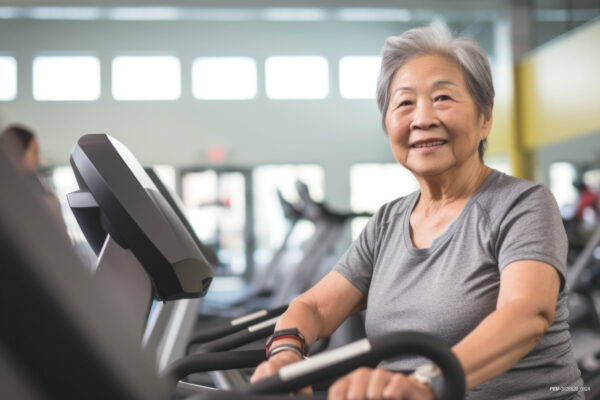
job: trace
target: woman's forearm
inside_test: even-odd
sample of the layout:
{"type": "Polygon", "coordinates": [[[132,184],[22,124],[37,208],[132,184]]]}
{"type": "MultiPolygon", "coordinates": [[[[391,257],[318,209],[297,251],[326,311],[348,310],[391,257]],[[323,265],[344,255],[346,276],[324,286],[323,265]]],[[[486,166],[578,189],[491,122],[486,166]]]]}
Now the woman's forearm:
{"type": "Polygon", "coordinates": [[[348,316],[365,308],[366,300],[362,293],[352,284],[338,272],[334,270],[328,274],[312,288],[295,299],[290,305],[288,309],[281,317],[276,326],[277,330],[283,329],[296,328],[304,335],[308,345],[312,345],[319,338],[327,337],[333,333],[348,316]]]}
{"type": "Polygon", "coordinates": [[[297,328],[304,336],[306,340],[306,344],[310,346],[319,338],[320,323],[317,311],[314,307],[301,300],[301,298],[298,298],[292,302],[285,313],[281,317],[277,323],[275,330],[280,330],[293,328],[297,328]]]}
{"type": "Polygon", "coordinates": [[[506,304],[489,315],[468,335],[452,348],[464,368],[466,378],[467,390],[471,390],[480,384],[501,374],[509,369],[533,349],[548,328],[551,323],[544,314],[534,310],[524,300],[516,300],[506,304]]]}

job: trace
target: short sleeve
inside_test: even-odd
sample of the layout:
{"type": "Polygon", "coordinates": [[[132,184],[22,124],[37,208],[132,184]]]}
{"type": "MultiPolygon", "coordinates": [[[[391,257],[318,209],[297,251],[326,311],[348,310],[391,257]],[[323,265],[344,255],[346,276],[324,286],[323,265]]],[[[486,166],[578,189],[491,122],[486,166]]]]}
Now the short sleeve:
{"type": "Polygon", "coordinates": [[[559,273],[561,280],[561,291],[564,286],[566,274],[566,260],[568,245],[567,238],[557,204],[551,192],[545,186],[537,185],[526,190],[517,197],[501,221],[496,249],[499,270],[514,262],[522,260],[534,260],[544,262],[554,267],[559,273]]]}
{"type": "Polygon", "coordinates": [[[367,295],[370,284],[373,271],[375,248],[377,240],[378,213],[370,218],[367,224],[358,237],[351,245],[335,266],[334,270],[338,271],[364,294],[367,295]]]}

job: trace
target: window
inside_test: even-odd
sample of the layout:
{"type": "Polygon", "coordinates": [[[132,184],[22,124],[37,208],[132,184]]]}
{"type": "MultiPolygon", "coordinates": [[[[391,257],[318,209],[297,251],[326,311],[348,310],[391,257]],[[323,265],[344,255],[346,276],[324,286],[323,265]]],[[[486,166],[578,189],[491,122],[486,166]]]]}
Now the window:
{"type": "Polygon", "coordinates": [[[256,64],[253,59],[245,57],[204,57],[195,59],[192,69],[192,80],[194,97],[201,99],[211,99],[215,100],[224,99],[250,99],[255,97],[257,89],[256,74],[256,64]]]}
{"type": "Polygon", "coordinates": [[[152,168],[161,181],[168,190],[176,194],[176,189],[177,173],[176,169],[172,165],[164,164],[157,165],[153,165],[152,168]]]}
{"type": "MultiPolygon", "coordinates": [[[[285,218],[277,193],[279,190],[285,200],[293,204],[298,204],[300,200],[295,184],[298,179],[308,186],[311,197],[317,201],[322,201],[324,196],[324,170],[320,165],[310,164],[266,165],[255,168],[253,173],[255,232],[257,253],[256,254],[257,268],[264,267],[272,258],[276,250],[280,246],[290,227],[290,221],[285,218]]],[[[314,233],[314,227],[311,222],[302,220],[297,223],[289,240],[287,248],[292,250],[287,254],[292,254],[296,251],[302,255],[301,245],[314,233]]]]}
{"type": "Polygon", "coordinates": [[[188,219],[201,241],[215,249],[222,267],[217,272],[223,275],[239,275],[252,270],[253,266],[251,261],[253,252],[253,245],[248,239],[253,226],[247,224],[247,205],[246,186],[249,173],[244,170],[237,170],[223,171],[209,169],[205,170],[191,171],[182,173],[182,199],[185,206],[188,219]]]}
{"type": "Polygon", "coordinates": [[[583,173],[583,174],[582,178],[585,184],[591,189],[599,193],[600,193],[600,168],[593,168],[595,169],[590,169],[583,173]]]}
{"type": "Polygon", "coordinates": [[[340,93],[342,97],[349,99],[374,99],[376,94],[376,85],[381,63],[381,57],[375,56],[348,56],[341,59],[339,65],[339,73],[340,93]]]}
{"type": "Polygon", "coordinates": [[[328,68],[328,64],[325,58],[318,56],[292,56],[288,57],[278,56],[267,58],[265,66],[266,80],[266,92],[268,97],[274,99],[321,99],[327,97],[329,91],[328,68]]]}
{"type": "Polygon", "coordinates": [[[12,100],[16,97],[17,91],[17,66],[16,61],[13,57],[5,56],[0,56],[0,101],[8,101],[12,100]]]}
{"type": "Polygon", "coordinates": [[[550,165],[549,173],[550,175],[550,189],[555,197],[561,212],[562,218],[571,218],[575,213],[575,205],[577,198],[577,192],[573,184],[577,178],[577,169],[573,164],[566,162],[555,162],[550,165]]]}
{"type": "Polygon", "coordinates": [[[34,19],[59,20],[98,20],[101,16],[101,9],[96,7],[34,7],[30,8],[30,17],[34,19]]]}
{"type": "MultiPolygon", "coordinates": [[[[384,164],[365,164],[352,165],[350,172],[351,196],[351,207],[354,212],[375,212],[385,203],[406,195],[418,189],[418,184],[411,172],[399,164],[394,163],[384,164]]],[[[357,237],[368,221],[368,218],[355,218],[352,222],[352,233],[353,239],[357,237]]]]}
{"type": "Polygon", "coordinates": [[[181,94],[181,81],[180,62],[176,57],[168,56],[119,56],[114,59],[112,65],[112,89],[113,97],[117,100],[175,100],[179,98],[181,94]]]}
{"type": "Polygon", "coordinates": [[[92,101],[98,99],[100,95],[100,64],[98,58],[91,56],[39,56],[34,59],[33,64],[33,98],[40,101],[92,101]]]}

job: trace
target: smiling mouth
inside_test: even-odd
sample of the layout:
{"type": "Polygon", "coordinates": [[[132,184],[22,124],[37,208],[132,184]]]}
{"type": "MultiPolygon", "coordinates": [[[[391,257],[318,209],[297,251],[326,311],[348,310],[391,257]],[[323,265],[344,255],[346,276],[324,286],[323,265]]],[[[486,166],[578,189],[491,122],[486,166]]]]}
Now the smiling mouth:
{"type": "Polygon", "coordinates": [[[436,141],[432,141],[417,143],[410,146],[412,148],[424,148],[438,146],[448,143],[447,142],[446,140],[434,140],[436,141]]]}

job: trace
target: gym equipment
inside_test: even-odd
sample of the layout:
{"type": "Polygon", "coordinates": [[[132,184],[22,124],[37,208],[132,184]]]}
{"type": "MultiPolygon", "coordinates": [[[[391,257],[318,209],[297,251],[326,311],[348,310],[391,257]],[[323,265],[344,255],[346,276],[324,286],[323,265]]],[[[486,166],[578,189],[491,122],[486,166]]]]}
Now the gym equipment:
{"type": "MultiPolygon", "coordinates": [[[[152,359],[140,352],[136,321],[129,320],[127,312],[114,297],[114,281],[92,279],[76,257],[66,238],[55,234],[57,227],[40,200],[4,157],[0,154],[0,185],[8,189],[0,198],[0,247],[4,265],[0,270],[0,282],[10,282],[0,293],[2,304],[19,304],[19,307],[1,307],[3,327],[0,331],[0,370],[9,374],[0,374],[0,397],[7,398],[171,399],[175,377],[172,372],[166,377],[157,377],[152,359]],[[37,318],[30,318],[33,311],[37,318]]],[[[362,363],[373,364],[383,355],[388,356],[406,352],[423,354],[439,365],[447,379],[443,400],[464,398],[464,377],[459,363],[449,349],[428,335],[407,331],[373,344],[365,340],[284,368],[275,376],[248,387],[244,392],[222,392],[207,390],[194,396],[195,399],[280,399],[288,396],[257,395],[268,392],[294,390],[312,382],[313,377],[321,378],[344,373],[362,363]]],[[[212,354],[214,364],[227,364],[216,354],[212,354]]]]}
{"type": "Polygon", "coordinates": [[[246,344],[253,340],[255,335],[258,338],[266,338],[270,333],[263,336],[257,332],[269,326],[274,327],[276,319],[287,310],[287,305],[270,310],[260,310],[242,317],[231,320],[225,325],[214,328],[209,328],[197,331],[192,334],[188,342],[188,349],[195,344],[224,339],[233,340],[229,335],[236,335],[240,339],[234,343],[246,344]],[[239,332],[247,332],[248,337],[240,335],[239,332]]]}
{"type": "Polygon", "coordinates": [[[179,198],[173,195],[172,194],[159,177],[154,169],[150,167],[146,167],[144,170],[157,189],[171,207],[181,222],[185,227],[205,258],[213,268],[218,267],[219,261],[215,251],[209,246],[203,243],[197,236],[193,228],[190,224],[184,212],[184,207],[179,198]]]}
{"type": "Polygon", "coordinates": [[[270,303],[270,307],[275,307],[288,303],[297,295],[306,291],[315,283],[318,272],[328,254],[332,252],[347,223],[356,217],[367,217],[373,215],[368,213],[338,212],[334,211],[324,204],[314,201],[310,195],[307,185],[300,181],[296,181],[296,188],[303,204],[302,216],[315,224],[315,231],[305,249],[305,254],[301,261],[289,272],[285,276],[283,280],[276,290],[270,303]]]}
{"type": "Polygon", "coordinates": [[[103,134],[92,134],[81,137],[71,153],[71,164],[81,190],[68,194],[68,202],[85,236],[93,250],[99,255],[95,278],[109,282],[114,289],[114,295],[129,315],[145,345],[165,365],[183,354],[186,339],[192,329],[198,307],[198,298],[205,295],[212,280],[213,269],[198,248],[197,241],[174,210],[159,192],[144,170],[127,148],[110,136],[103,134]],[[188,300],[163,304],[159,303],[150,321],[148,317],[153,298],[162,302],[180,299],[188,300]]]}
{"type": "MultiPolygon", "coordinates": [[[[241,331],[261,322],[272,319],[277,316],[281,315],[287,309],[286,305],[269,310],[263,309],[235,318],[219,318],[219,324],[214,324],[218,326],[205,327],[193,333],[188,344],[188,348],[192,345],[198,343],[203,343],[227,336],[236,332],[241,331]]],[[[184,207],[180,199],[166,187],[152,167],[146,167],[145,171],[160,193],[172,208],[188,231],[196,244],[209,263],[215,268],[219,265],[219,260],[215,252],[211,247],[204,244],[197,236],[186,216],[184,211],[184,207]]],[[[289,208],[286,214],[292,217],[297,211],[281,197],[282,206],[289,208]]],[[[259,295],[263,293],[265,289],[258,289],[261,287],[267,288],[263,283],[257,289],[259,295]]],[[[217,318],[215,315],[210,317],[217,318]]]]}
{"type": "MultiPolygon", "coordinates": [[[[277,269],[282,267],[279,261],[296,222],[301,219],[308,219],[315,224],[315,232],[305,247],[305,255],[301,261],[283,275],[283,281],[277,288],[270,302],[270,306],[281,307],[287,307],[287,302],[300,293],[308,289],[316,282],[315,278],[327,255],[330,254],[348,221],[355,217],[372,215],[365,213],[341,213],[333,211],[323,203],[315,202],[311,197],[307,186],[299,181],[295,183],[303,205],[300,210],[284,200],[279,192],[279,196],[285,215],[293,222],[282,245],[274,257],[275,263],[271,263],[261,281],[265,283],[267,278],[274,275],[277,269]]],[[[232,338],[225,338],[209,344],[195,347],[193,351],[213,351],[231,349],[231,344],[241,344],[247,339],[265,337],[259,333],[269,331],[260,323],[258,327],[249,327],[247,331],[238,333],[232,338]]],[[[365,336],[364,325],[361,316],[354,316],[334,335],[333,344],[347,343],[365,336]]],[[[330,337],[317,342],[313,352],[315,354],[325,349],[331,341],[330,337]]],[[[246,299],[250,304],[256,304],[257,295],[246,299]]],[[[203,340],[192,337],[190,346],[203,340]]]]}
{"type": "MultiPolygon", "coordinates": [[[[272,393],[293,392],[312,384],[341,376],[361,366],[375,366],[383,359],[411,354],[418,354],[430,359],[441,369],[445,379],[444,393],[440,400],[459,399],[465,398],[465,378],[458,360],[443,342],[435,336],[421,332],[404,331],[392,334],[380,339],[376,343],[372,343],[366,338],[282,368],[277,374],[263,380],[247,386],[245,390],[251,393],[272,393]]],[[[179,380],[191,371],[197,372],[204,369],[210,369],[212,363],[201,358],[192,356],[186,359],[179,360],[173,364],[164,373],[173,380],[179,380]]],[[[198,399],[222,398],[220,394],[213,398],[210,393],[203,393],[198,399]]],[[[240,356],[250,359],[252,355],[243,354],[240,356]]],[[[234,363],[225,363],[226,367],[231,367],[234,363]]]]}
{"type": "Polygon", "coordinates": [[[600,293],[597,288],[597,270],[594,266],[595,257],[594,253],[600,244],[600,224],[592,235],[579,254],[575,262],[567,271],[567,286],[569,290],[569,304],[571,332],[574,355],[582,372],[582,376],[585,385],[590,387],[591,391],[585,394],[590,399],[600,398],[600,303],[600,293]]]}
{"type": "Polygon", "coordinates": [[[253,284],[250,295],[228,304],[212,304],[209,299],[205,306],[208,311],[217,311],[234,310],[233,314],[258,308],[263,308],[271,309],[285,305],[299,294],[307,290],[320,278],[319,273],[327,256],[331,254],[347,223],[356,217],[367,217],[373,215],[368,213],[336,212],[323,203],[316,202],[311,198],[307,185],[300,181],[296,181],[296,188],[302,202],[298,205],[294,205],[286,201],[278,191],[279,200],[285,216],[291,223],[282,243],[263,273],[253,284]],[[303,246],[303,256],[299,262],[291,266],[284,265],[284,254],[287,249],[287,244],[298,221],[304,219],[311,221],[315,227],[314,233],[303,246]]]}
{"type": "Polygon", "coordinates": [[[0,332],[0,391],[0,398],[7,399],[75,398],[102,399],[168,399],[169,386],[163,381],[155,379],[154,362],[145,354],[140,353],[138,327],[129,318],[113,296],[114,292],[106,286],[108,282],[94,281],[76,256],[67,238],[56,233],[62,231],[40,200],[40,192],[35,190],[28,180],[0,153],[0,184],[4,188],[0,200],[0,253],[2,257],[0,280],[4,285],[0,293],[0,318],[2,325],[0,332]]]}
{"type": "Polygon", "coordinates": [[[275,282],[275,276],[279,270],[283,267],[284,257],[287,250],[289,240],[293,233],[298,222],[304,218],[302,211],[283,197],[282,193],[278,189],[277,194],[284,216],[290,223],[287,231],[281,244],[270,261],[257,279],[253,281],[251,290],[249,295],[231,304],[230,307],[241,307],[251,305],[258,299],[263,298],[267,298],[273,295],[274,289],[277,285],[275,282]]]}
{"type": "MultiPolygon", "coordinates": [[[[156,355],[160,369],[184,355],[198,316],[199,298],[205,295],[213,276],[212,268],[200,251],[201,244],[171,196],[163,196],[130,151],[114,138],[104,134],[94,134],[81,137],[72,152],[71,162],[80,190],[68,195],[68,202],[90,245],[99,255],[96,279],[108,281],[115,290],[115,295],[136,325],[145,350],[156,355]],[[161,301],[150,315],[150,305],[153,299],[161,301]]],[[[245,383],[238,372],[216,373],[213,379],[219,387],[229,388],[245,383]]],[[[255,315],[245,318],[253,324],[269,316],[255,315]]],[[[264,329],[260,333],[266,337],[271,333],[264,329]]],[[[242,329],[244,324],[237,324],[236,329],[242,329]]]]}
{"type": "MultiPolygon", "coordinates": [[[[234,319],[214,316],[210,316],[211,326],[198,329],[191,334],[186,349],[186,354],[195,344],[202,344],[194,349],[196,352],[223,351],[232,349],[251,342],[256,339],[266,338],[272,331],[278,317],[287,309],[286,305],[269,310],[263,309],[234,319]]],[[[202,253],[213,267],[217,267],[219,263],[217,256],[213,249],[203,243],[198,237],[186,217],[183,205],[177,196],[167,188],[156,173],[153,168],[145,168],[145,171],[163,197],[167,201],[188,231],[196,244],[200,249],[202,253]]],[[[300,214],[280,196],[283,207],[287,207],[288,216],[292,218],[300,214]]],[[[261,294],[264,290],[259,290],[257,294],[261,294]]],[[[160,329],[155,328],[158,332],[160,329]]],[[[263,285],[259,287],[267,287],[263,285]]]]}
{"type": "MultiPolygon", "coordinates": [[[[303,201],[303,206],[299,208],[286,201],[279,192],[278,195],[285,215],[291,222],[290,227],[282,244],[262,276],[254,286],[253,294],[243,300],[229,305],[237,307],[237,312],[260,305],[275,306],[274,310],[287,306],[287,302],[301,292],[309,289],[316,281],[315,277],[326,256],[331,253],[334,246],[342,233],[346,223],[353,218],[359,216],[370,216],[370,214],[338,213],[331,210],[322,203],[315,202],[310,196],[307,186],[301,182],[296,183],[300,197],[303,201]],[[303,259],[298,263],[285,271],[283,275],[283,282],[278,286],[273,294],[273,300],[261,296],[269,293],[267,289],[279,269],[284,267],[281,262],[289,239],[296,223],[302,219],[310,219],[316,226],[315,233],[306,245],[303,259]]],[[[357,316],[355,321],[351,321],[344,326],[353,330],[352,334],[341,332],[336,333],[334,342],[345,343],[364,336],[364,323],[357,316]]],[[[248,331],[236,334],[237,339],[231,343],[241,343],[246,339],[264,337],[259,332],[266,328],[262,324],[259,328],[247,327],[248,331]]],[[[195,347],[193,351],[203,351],[203,349],[224,349],[225,343],[229,343],[229,339],[222,339],[219,344],[211,344],[195,347]]],[[[209,337],[200,331],[192,336],[189,348],[196,343],[205,342],[209,337]]],[[[331,342],[328,338],[319,341],[314,348],[315,353],[323,350],[331,342]]],[[[210,340],[214,339],[218,335],[211,335],[210,340]]],[[[276,324],[274,319],[271,324],[276,324]]]]}

